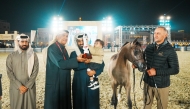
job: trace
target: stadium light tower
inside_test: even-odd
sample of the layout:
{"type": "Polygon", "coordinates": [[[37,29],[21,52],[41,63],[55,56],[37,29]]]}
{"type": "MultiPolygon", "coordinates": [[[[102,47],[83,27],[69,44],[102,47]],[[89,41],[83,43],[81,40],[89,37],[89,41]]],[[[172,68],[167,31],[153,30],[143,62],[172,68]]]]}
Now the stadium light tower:
{"type": "Polygon", "coordinates": [[[108,48],[108,50],[111,46],[112,41],[111,38],[113,33],[112,18],[110,17],[105,17],[104,19],[103,17],[102,24],[102,32],[103,38],[102,38],[104,42],[104,48],[108,48]]]}
{"type": "Polygon", "coordinates": [[[110,17],[105,17],[107,18],[103,18],[102,23],[102,31],[110,32],[112,29],[112,18],[110,17]]]}
{"type": "Polygon", "coordinates": [[[166,27],[166,28],[168,31],[168,40],[171,44],[171,33],[170,35],[171,29],[170,20],[170,16],[166,16],[166,14],[162,15],[164,16],[160,16],[160,25],[166,27]]]}
{"type": "Polygon", "coordinates": [[[63,29],[63,18],[59,16],[55,16],[57,17],[54,17],[52,22],[52,26],[51,29],[52,27],[52,32],[56,32],[63,29]]]}
{"type": "Polygon", "coordinates": [[[51,20],[51,22],[49,26],[49,32],[50,30],[49,38],[49,42],[52,41],[58,31],[63,30],[63,18],[62,17],[58,15],[58,16],[53,17],[51,20]]]}
{"type": "Polygon", "coordinates": [[[170,16],[166,16],[166,14],[163,15],[165,16],[160,16],[160,25],[163,26],[169,26],[170,24],[170,16]]]}

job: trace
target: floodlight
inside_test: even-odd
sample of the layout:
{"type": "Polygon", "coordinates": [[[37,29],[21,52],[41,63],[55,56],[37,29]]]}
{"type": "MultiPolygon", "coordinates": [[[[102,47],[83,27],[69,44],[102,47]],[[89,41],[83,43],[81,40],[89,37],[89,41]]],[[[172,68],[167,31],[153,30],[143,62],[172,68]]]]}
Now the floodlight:
{"type": "Polygon", "coordinates": [[[164,16],[161,16],[160,19],[164,19],[164,16]]]}
{"type": "Polygon", "coordinates": [[[167,16],[168,21],[170,18],[170,16],[167,16]]]}

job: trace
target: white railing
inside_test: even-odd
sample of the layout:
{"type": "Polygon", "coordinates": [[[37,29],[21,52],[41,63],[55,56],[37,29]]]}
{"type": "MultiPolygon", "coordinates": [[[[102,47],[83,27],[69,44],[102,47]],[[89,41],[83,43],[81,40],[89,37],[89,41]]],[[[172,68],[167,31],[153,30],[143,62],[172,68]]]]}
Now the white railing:
{"type": "MultiPolygon", "coordinates": [[[[0,52],[2,52],[7,53],[5,52],[10,53],[14,51],[14,48],[0,48],[0,52]]],[[[42,52],[42,48],[34,48],[34,52],[42,52]]]]}
{"type": "Polygon", "coordinates": [[[14,48],[0,48],[0,52],[9,52],[9,53],[14,51],[14,48]]]}

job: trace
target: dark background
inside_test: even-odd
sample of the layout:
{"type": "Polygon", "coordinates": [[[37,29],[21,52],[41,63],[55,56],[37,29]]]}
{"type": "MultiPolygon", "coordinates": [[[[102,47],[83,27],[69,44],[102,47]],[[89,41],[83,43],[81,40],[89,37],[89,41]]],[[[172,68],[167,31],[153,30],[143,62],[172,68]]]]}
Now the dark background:
{"type": "Polygon", "coordinates": [[[79,17],[82,17],[82,21],[99,21],[103,19],[103,17],[110,16],[113,18],[114,26],[123,25],[159,25],[159,18],[161,15],[166,14],[171,16],[171,27],[172,31],[183,30],[186,32],[190,32],[190,1],[188,0],[64,0],[7,0],[0,0],[0,19],[5,21],[10,22],[11,31],[15,30],[24,32],[39,28],[45,28],[49,26],[53,16],[59,15],[63,17],[67,21],[77,21],[79,17]]]}

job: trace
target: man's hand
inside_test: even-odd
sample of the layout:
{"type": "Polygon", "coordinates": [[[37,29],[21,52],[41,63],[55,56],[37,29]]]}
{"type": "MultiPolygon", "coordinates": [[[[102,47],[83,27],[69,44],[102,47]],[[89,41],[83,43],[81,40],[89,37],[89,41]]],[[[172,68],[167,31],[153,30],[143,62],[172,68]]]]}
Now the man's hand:
{"type": "Polygon", "coordinates": [[[85,59],[87,60],[83,62],[87,64],[90,63],[91,59],[85,59]]]}
{"type": "Polygon", "coordinates": [[[19,91],[20,89],[20,94],[25,94],[23,93],[27,92],[28,88],[24,86],[20,86],[19,91]]]}
{"type": "Polygon", "coordinates": [[[150,68],[152,69],[147,70],[148,75],[151,76],[155,76],[156,74],[156,70],[154,68],[150,68]]]}
{"type": "Polygon", "coordinates": [[[77,57],[77,61],[80,62],[84,62],[88,59],[82,58],[82,54],[81,54],[77,57]]]}
{"type": "Polygon", "coordinates": [[[97,73],[93,70],[89,70],[91,71],[87,71],[88,76],[92,76],[97,73]]]}

